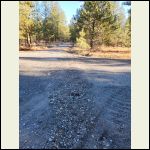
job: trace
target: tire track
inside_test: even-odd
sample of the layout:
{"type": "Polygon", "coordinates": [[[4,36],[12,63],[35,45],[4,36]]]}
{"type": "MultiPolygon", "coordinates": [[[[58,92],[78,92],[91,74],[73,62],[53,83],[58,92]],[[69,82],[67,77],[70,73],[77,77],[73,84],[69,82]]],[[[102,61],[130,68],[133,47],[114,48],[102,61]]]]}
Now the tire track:
{"type": "Polygon", "coordinates": [[[107,103],[108,104],[102,118],[104,119],[106,123],[109,128],[109,133],[114,142],[112,149],[113,148],[130,148],[131,142],[130,127],[131,129],[131,100],[130,102],[131,96],[131,91],[130,87],[126,86],[124,87],[117,87],[115,90],[117,91],[111,98],[107,103]],[[125,97],[122,95],[126,95],[125,97]]]}

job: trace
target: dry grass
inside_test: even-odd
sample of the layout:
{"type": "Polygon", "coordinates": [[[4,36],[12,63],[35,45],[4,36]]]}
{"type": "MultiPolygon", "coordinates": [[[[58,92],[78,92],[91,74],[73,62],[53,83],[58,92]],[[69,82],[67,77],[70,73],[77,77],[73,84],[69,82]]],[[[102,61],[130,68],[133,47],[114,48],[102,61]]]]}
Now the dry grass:
{"type": "Polygon", "coordinates": [[[99,47],[95,48],[97,49],[91,50],[84,50],[80,48],[76,47],[72,47],[69,51],[73,53],[80,54],[86,56],[91,56],[103,58],[119,59],[131,59],[131,50],[130,48],[122,47],[110,47],[103,46],[99,47]]]}
{"type": "MultiPolygon", "coordinates": [[[[78,47],[65,47],[62,49],[71,53],[74,53],[85,56],[92,56],[100,58],[118,59],[131,59],[131,50],[130,48],[122,47],[112,47],[100,46],[102,47],[98,47],[92,50],[88,50],[82,49],[78,47]]],[[[31,46],[33,47],[28,48],[30,47],[20,47],[19,50],[22,51],[38,50],[42,50],[53,49],[55,48],[56,49],[58,48],[54,46],[49,47],[43,46],[31,46]]]]}
{"type": "Polygon", "coordinates": [[[19,48],[20,51],[24,51],[37,50],[45,50],[50,48],[43,46],[33,46],[29,47],[21,46],[19,48]]]}

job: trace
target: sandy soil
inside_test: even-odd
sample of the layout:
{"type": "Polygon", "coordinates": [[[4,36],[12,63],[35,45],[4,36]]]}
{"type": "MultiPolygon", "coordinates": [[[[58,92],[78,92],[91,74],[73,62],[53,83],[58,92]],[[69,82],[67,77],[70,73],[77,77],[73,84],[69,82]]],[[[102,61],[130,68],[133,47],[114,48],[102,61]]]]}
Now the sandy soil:
{"type": "Polygon", "coordinates": [[[69,148],[70,149],[74,148],[105,149],[130,149],[131,141],[131,112],[130,108],[131,102],[131,87],[130,60],[112,59],[107,59],[81,56],[69,53],[63,50],[70,45],[65,44],[48,50],[32,51],[20,51],[19,65],[20,71],[19,77],[20,105],[20,149],[24,149],[28,148],[33,149],[69,148]]]}

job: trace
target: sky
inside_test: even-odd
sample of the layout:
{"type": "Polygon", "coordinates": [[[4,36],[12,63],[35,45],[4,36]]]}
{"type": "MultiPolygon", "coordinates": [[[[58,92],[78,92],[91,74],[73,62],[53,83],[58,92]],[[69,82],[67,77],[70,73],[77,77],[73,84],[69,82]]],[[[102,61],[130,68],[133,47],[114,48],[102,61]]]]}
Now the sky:
{"type": "MultiPolygon", "coordinates": [[[[58,3],[59,3],[61,8],[62,8],[65,13],[67,21],[67,24],[69,24],[72,17],[72,16],[76,14],[76,10],[81,7],[79,6],[83,4],[83,2],[79,1],[58,1],[58,3]]],[[[127,18],[128,14],[128,6],[124,6],[123,4],[123,8],[125,11],[125,15],[127,18]]],[[[123,1],[120,1],[119,4],[122,5],[122,2],[125,2],[123,1]]]]}
{"type": "Polygon", "coordinates": [[[78,8],[80,8],[80,4],[81,5],[84,3],[80,1],[58,1],[60,5],[60,6],[63,10],[65,13],[65,15],[67,20],[67,24],[69,24],[71,19],[73,16],[74,15],[75,15],[78,8]]]}

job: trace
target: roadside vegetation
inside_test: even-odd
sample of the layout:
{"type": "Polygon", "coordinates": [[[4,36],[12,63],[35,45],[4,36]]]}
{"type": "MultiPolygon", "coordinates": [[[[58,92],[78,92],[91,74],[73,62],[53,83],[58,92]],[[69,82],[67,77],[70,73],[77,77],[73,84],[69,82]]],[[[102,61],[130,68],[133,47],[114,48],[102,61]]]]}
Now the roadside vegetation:
{"type": "Polygon", "coordinates": [[[58,44],[61,42],[71,42],[73,47],[68,51],[87,56],[91,56],[92,55],[105,58],[130,58],[131,36],[131,11],[130,7],[131,3],[130,1],[124,1],[123,5],[129,5],[128,17],[125,17],[125,13],[122,8],[117,1],[84,1],[80,8],[76,12],[71,21],[69,25],[67,25],[65,13],[64,12],[59,5],[58,1],[20,1],[20,29],[20,50],[31,50],[46,49],[58,44]]]}

